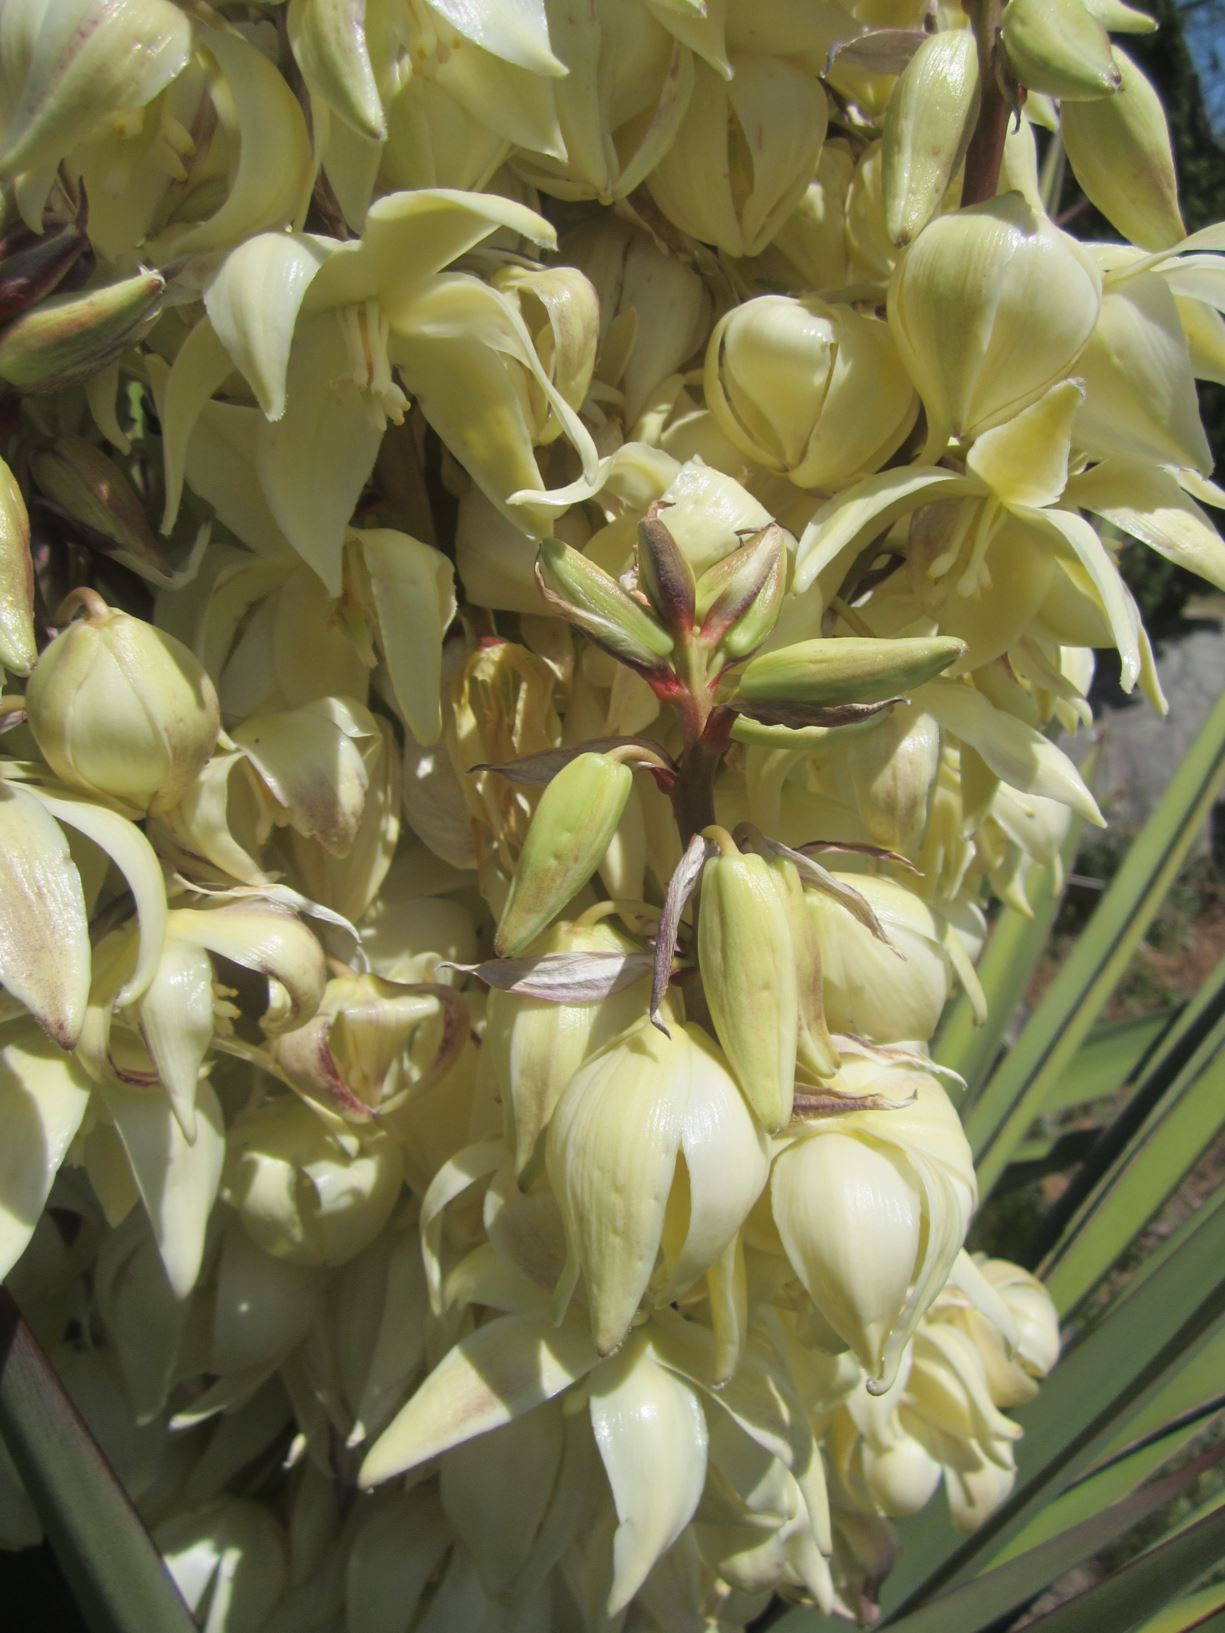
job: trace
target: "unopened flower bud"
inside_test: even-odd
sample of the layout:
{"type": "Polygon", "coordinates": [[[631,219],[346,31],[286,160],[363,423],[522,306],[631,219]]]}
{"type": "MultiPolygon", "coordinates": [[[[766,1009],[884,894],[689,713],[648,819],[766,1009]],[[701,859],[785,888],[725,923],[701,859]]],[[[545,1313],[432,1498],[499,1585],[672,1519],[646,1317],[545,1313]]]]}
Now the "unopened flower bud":
{"type": "Polygon", "coordinates": [[[140,560],[159,561],[160,551],[146,516],[144,503],[121,468],[100,449],[77,435],[65,435],[30,452],[29,471],[39,490],[71,519],[99,534],[140,560]]]}
{"type": "Polygon", "coordinates": [[[789,703],[820,707],[875,703],[894,698],[924,683],[954,662],[964,651],[963,642],[945,637],[881,639],[848,637],[820,638],[777,649],[752,659],[740,675],[739,695],[751,703],[789,703]]]}
{"type": "Polygon", "coordinates": [[[735,661],[746,657],[767,638],[775,626],[786,590],[787,556],[784,531],[773,522],[749,537],[740,547],[706,570],[697,586],[697,612],[702,621],[701,638],[707,644],[718,647],[722,655],[735,661]]]}
{"type": "Polygon", "coordinates": [[[882,151],[882,178],[886,223],[891,241],[900,246],[910,243],[939,210],[945,194],[965,155],[979,113],[980,85],[977,42],[973,30],[955,28],[926,37],[899,78],[886,109],[882,151]]]}
{"type": "Polygon", "coordinates": [[[754,1113],[767,1131],[776,1132],[790,1120],[794,1090],[799,1016],[799,997],[789,909],[773,868],[763,857],[730,849],[708,861],[702,877],[698,926],[698,959],[703,989],[719,1041],[754,1113]]]}
{"type": "Polygon", "coordinates": [[[30,551],[30,532],[28,515],[20,488],[8,465],[0,458],[0,666],[14,674],[23,676],[31,673],[37,654],[33,621],[33,569],[30,551]]]}
{"type": "Polygon", "coordinates": [[[146,270],[118,283],[81,293],[54,297],[23,313],[0,333],[0,379],[18,391],[38,395],[52,393],[86,380],[139,340],[159,314],[165,283],[163,275],[146,270]]]}
{"type": "Polygon", "coordinates": [[[1088,102],[1069,102],[1062,108],[1061,135],[1074,176],[1088,199],[1124,237],[1145,249],[1158,250],[1179,242],[1186,234],[1179,205],[1177,181],[1167,121],[1159,95],[1141,69],[1117,47],[1112,54],[1122,80],[1114,96],[1088,102]]]}
{"type": "Polygon", "coordinates": [[[373,1129],[346,1136],[345,1143],[334,1137],[310,1108],[293,1097],[271,1100],[236,1124],[231,1136],[225,1190],[253,1241],[274,1257],[305,1265],[342,1265],[373,1242],[385,1226],[404,1184],[400,1152],[391,1137],[373,1129]]]}
{"type": "Polygon", "coordinates": [[[1107,31],[1080,0],[1009,0],[1002,19],[1002,43],[1010,66],[1018,81],[1028,89],[1069,101],[1101,98],[1115,93],[1122,77],[1114,61],[1107,31]]]}
{"type": "Polygon", "coordinates": [[[0,323],[6,323],[51,294],[82,254],[88,243],[86,235],[76,223],[66,223],[34,238],[0,258],[0,323]]]}
{"type": "Polygon", "coordinates": [[[679,635],[692,628],[695,604],[695,586],[692,568],[663,519],[653,505],[638,526],[637,558],[639,583],[664,625],[679,635]]]}
{"type": "Polygon", "coordinates": [[[847,307],[828,304],[814,296],[766,295],[733,308],[714,329],[706,354],[705,389],[708,406],[726,436],[755,462],[787,475],[799,487],[831,491],[877,470],[898,447],[914,423],[918,405],[886,324],[847,307]]]}
{"type": "Polygon", "coordinates": [[[518,955],[542,931],[592,876],[608,848],[628,800],[633,776],[629,766],[602,753],[583,753],[567,764],[548,784],[533,815],[494,941],[500,956],[518,955]]]}
{"type": "Polygon", "coordinates": [[[106,606],[97,595],[75,592],[88,608],[87,617],[69,624],[41,655],[29,682],[26,697],[30,726],[47,763],[65,782],[142,814],[167,810],[190,788],[213,751],[219,733],[219,708],[212,682],[194,655],[178,640],[140,619],[106,606]]]}
{"type": "Polygon", "coordinates": [[[553,538],[542,541],[537,559],[536,576],[541,593],[557,613],[621,661],[641,670],[656,672],[673,649],[673,639],[654,618],[627,594],[617,581],[579,551],[553,538]]]}
{"type": "Polygon", "coordinates": [[[889,287],[888,319],[902,359],[925,404],[929,420],[928,448],[940,451],[949,435],[968,439],[1018,413],[1070,372],[1097,320],[1101,299],[1101,274],[1089,253],[1030,207],[1020,194],[1009,193],[934,219],[900,258],[889,287]]]}

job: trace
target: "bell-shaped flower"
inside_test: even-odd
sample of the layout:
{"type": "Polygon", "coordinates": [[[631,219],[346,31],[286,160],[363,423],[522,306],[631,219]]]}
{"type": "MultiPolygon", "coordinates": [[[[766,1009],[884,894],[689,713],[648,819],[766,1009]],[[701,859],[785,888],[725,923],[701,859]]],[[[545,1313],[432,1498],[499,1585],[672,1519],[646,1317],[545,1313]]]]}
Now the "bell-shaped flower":
{"type": "Polygon", "coordinates": [[[389,1135],[376,1130],[335,1134],[309,1106],[292,1096],[270,1099],[238,1120],[230,1130],[223,1196],[236,1210],[247,1233],[268,1254],[305,1266],[343,1265],[371,1244],[384,1228],[403,1190],[403,1167],[396,1144],[389,1135]]]}
{"type": "Polygon", "coordinates": [[[1070,374],[1098,319],[1102,280],[1091,254],[1041,216],[1018,194],[1006,194],[934,219],[900,258],[889,286],[888,321],[904,364],[924,402],[928,417],[928,451],[939,454],[949,437],[968,439],[1013,417],[1070,374]]]}
{"type": "MultiPolygon", "coordinates": [[[[236,898],[200,908],[174,907],[166,916],[166,936],[248,969],[266,981],[266,1005],[257,1018],[265,1033],[271,1035],[303,1023],[318,1010],[326,985],[326,968],[323,950],[316,936],[292,909],[272,899],[271,890],[266,895],[255,889],[239,891],[236,898]]],[[[127,1001],[121,992],[119,1002],[127,1001]]]]}
{"type": "Polygon", "coordinates": [[[703,63],[696,64],[693,91],[676,135],[647,180],[652,197],[671,222],[689,235],[736,257],[756,256],[766,247],[801,199],[816,167],[828,120],[828,103],[818,79],[803,67],[777,56],[734,54],[730,79],[703,63]]]}
{"type": "Polygon", "coordinates": [[[1079,380],[1063,380],[1005,422],[979,433],[968,450],[964,473],[936,465],[916,465],[870,477],[826,503],[807,526],[798,546],[794,586],[800,592],[818,580],[833,593],[852,551],[883,526],[936,500],[957,499],[961,504],[942,513],[941,538],[931,547],[920,544],[929,578],[953,574],[957,595],[982,596],[991,590],[987,557],[996,534],[1012,517],[1033,534],[1030,548],[1070,561],[1099,607],[1122,659],[1123,683],[1129,690],[1144,671],[1139,612],[1111,554],[1087,519],[1060,504],[1068,484],[1076,419],[1085,395],[1079,380]]]}
{"type": "Polygon", "coordinates": [[[592,9],[580,14],[554,0],[546,0],[550,43],[568,71],[554,87],[563,146],[551,153],[516,155],[516,168],[541,190],[563,198],[598,198],[604,202],[629,194],[653,170],[670,147],[693,94],[696,56],[726,75],[722,15],[628,0],[597,0],[592,9]]]}
{"type": "Polygon", "coordinates": [[[269,798],[275,824],[289,826],[333,855],[344,857],[351,851],[361,820],[370,780],[362,745],[380,740],[375,718],[364,708],[344,698],[324,698],[298,709],[250,717],[235,731],[233,740],[251,762],[269,798]]]}
{"type": "Polygon", "coordinates": [[[919,406],[886,324],[846,306],[830,305],[813,296],[798,298],[764,295],[733,308],[714,328],[706,353],[705,392],[708,406],[727,437],[756,463],[787,475],[799,487],[833,492],[879,468],[897,449],[913,425],[919,406]]]}
{"type": "Polygon", "coordinates": [[[827,1022],[833,1031],[862,1037],[881,1044],[928,1041],[933,1036],[952,987],[952,963],[945,945],[946,933],[932,908],[913,891],[889,878],[849,874],[833,875],[867,900],[883,932],[884,940],[826,895],[814,890],[806,895],[806,906],[819,934],[827,1022]]]}
{"type": "Polygon", "coordinates": [[[15,998],[28,1009],[63,1047],[72,1048],[81,1033],[90,983],[91,956],[86,911],[92,911],[99,881],[88,886],[63,841],[64,826],[86,836],[116,865],[133,896],[137,932],[132,960],[124,973],[118,999],[125,1004],[139,999],[153,979],[166,937],[168,914],[165,882],[159,857],[139,827],[113,810],[50,780],[38,763],[8,761],[0,788],[0,818],[6,842],[0,866],[0,976],[15,998]]]}
{"type": "Polygon", "coordinates": [[[565,261],[583,272],[597,293],[600,349],[597,375],[601,383],[623,393],[622,422],[632,428],[662,381],[677,372],[700,347],[709,329],[710,296],[696,270],[669,252],[639,228],[607,214],[581,223],[563,238],[560,252],[565,261]]]}
{"type": "MultiPolygon", "coordinates": [[[[194,29],[190,59],[171,85],[147,107],[119,108],[70,155],[67,168],[90,201],[90,238],[109,259],[123,261],[140,245],[146,258],[159,265],[241,244],[249,235],[297,226],[305,214],[314,177],[310,136],[303,108],[270,54],[239,30],[201,24],[194,29]],[[276,166],[265,161],[272,150],[279,154],[276,166]]],[[[95,2],[66,9],[129,14],[149,10],[95,2]]],[[[174,28],[165,29],[165,39],[174,40],[174,28]]],[[[110,22],[96,31],[103,40],[110,22]]]]}
{"type": "Polygon", "coordinates": [[[335,975],[328,985],[317,1013],[303,1025],[283,1033],[272,1043],[269,1052],[276,1071],[305,1097],[348,1117],[363,1120],[374,1114],[393,1111],[400,1102],[425,1091],[444,1076],[457,1057],[471,1024],[462,998],[451,987],[396,983],[371,974],[335,975]]]}
{"type": "Polygon", "coordinates": [[[28,1022],[22,1030],[9,1029],[0,1052],[0,1112],[6,1132],[0,1159],[0,1270],[5,1279],[27,1247],[45,1206],[56,1175],[83,1121],[90,1101],[90,1079],[77,1059],[28,1022]]]}
{"type": "Polygon", "coordinates": [[[1003,1304],[1016,1329],[1011,1348],[1000,1329],[969,1297],[959,1297],[951,1287],[931,1312],[931,1322],[948,1322],[967,1334],[977,1350],[993,1403],[1000,1408],[1023,1406],[1037,1394],[1040,1381],[1047,1376],[1059,1357],[1060,1343],[1058,1316],[1051,1296],[1035,1276],[1003,1259],[979,1259],[977,1267],[1003,1304]]]}
{"type": "Polygon", "coordinates": [[[659,1558],[675,1543],[694,1515],[706,1483],[708,1435],[706,1417],[695,1389],[653,1354],[648,1329],[632,1334],[617,1354],[591,1373],[589,1401],[591,1424],[612,1492],[618,1520],[613,1546],[613,1577],[607,1607],[614,1616],[630,1602],[659,1558]]]}
{"type": "Polygon", "coordinates": [[[106,121],[149,104],[186,67],[192,48],[192,22],[171,0],[139,0],[135,5],[107,0],[14,0],[5,7],[0,29],[0,58],[5,63],[0,85],[0,176],[18,179],[17,196],[24,219],[34,232],[42,229],[43,207],[60,161],[106,121]]]}
{"type": "Polygon", "coordinates": [[[916,1326],[943,1286],[962,1245],[976,1197],[972,1157],[960,1123],[942,1087],[925,1073],[850,1059],[833,1086],[849,1096],[882,1095],[896,1103],[889,1109],[850,1110],[807,1126],[779,1152],[773,1163],[770,1194],[774,1221],[791,1265],[821,1315],[866,1368],[872,1393],[887,1389],[916,1326]]]}
{"type": "Polygon", "coordinates": [[[847,142],[833,137],[824,143],[815,172],[800,200],[762,256],[759,264],[776,280],[797,293],[839,290],[850,282],[845,216],[848,191],[856,165],[847,142]]]}
{"type": "Polygon", "coordinates": [[[1007,1498],[1015,1478],[1014,1445],[1022,1429],[1002,1414],[992,1399],[979,1350],[970,1338],[942,1321],[926,1322],[916,1335],[910,1371],[904,1391],[903,1421],[911,1434],[943,1468],[951,1517],[957,1530],[972,1531],[1007,1498]]]}
{"type": "Polygon", "coordinates": [[[91,953],[87,912],[81,877],[61,826],[39,801],[18,784],[0,783],[0,978],[7,993],[30,1012],[50,1036],[66,1049],[74,1048],[83,1025],[90,984],[91,953]]]}
{"type": "Polygon", "coordinates": [[[33,623],[33,567],[30,552],[30,523],[21,489],[7,463],[0,459],[0,666],[16,675],[27,675],[35,663],[37,654],[33,623]]]}
{"type": "MultiPolygon", "coordinates": [[[[464,113],[500,138],[504,151],[511,143],[561,154],[550,81],[566,73],[550,46],[545,9],[540,0],[514,7],[488,7],[476,13],[452,0],[429,0],[401,11],[349,13],[333,0],[294,0],[289,9],[289,40],[316,107],[321,104],[350,130],[373,144],[390,137],[395,107],[406,91],[464,113]]],[[[407,185],[434,185],[443,178],[434,177],[407,185]]]]}
{"type": "Polygon", "coordinates": [[[591,1059],[574,1076],[555,1110],[547,1135],[547,1170],[563,1214],[569,1258],[557,1296],[564,1305],[581,1275],[597,1350],[606,1355],[621,1344],[644,1297],[667,1304],[712,1266],[743,1222],[765,1182],[764,1140],[719,1050],[699,1027],[673,1022],[668,1036],[646,1018],[591,1059]]]}
{"type": "Polygon", "coordinates": [[[1207,476],[1212,469],[1212,454],[1201,419],[1189,351],[1173,293],[1157,270],[1107,281],[1098,322],[1075,368],[1085,387],[1085,399],[1072,428],[1076,445],[1093,457],[1135,464],[1189,467],[1207,476]]]}
{"type": "MultiPolygon", "coordinates": [[[[487,1002],[484,1050],[489,1056],[503,1107],[508,1141],[512,1148],[516,1172],[522,1174],[529,1164],[560,1097],[582,1064],[640,1017],[647,999],[641,983],[588,1002],[558,1002],[494,989],[487,1002]]],[[[630,953],[633,945],[606,920],[589,923],[581,921],[559,923],[536,938],[525,953],[525,962],[557,955],[630,953]]]]}
{"type": "MultiPolygon", "coordinates": [[[[396,365],[440,435],[495,503],[505,508],[519,491],[544,487],[533,452],[533,422],[527,382],[534,381],[587,465],[596,455],[588,433],[545,372],[515,303],[469,274],[441,274],[441,269],[500,227],[512,228],[534,242],[552,245],[553,230],[536,214],[497,195],[424,191],[388,195],[371,206],[361,238],[343,242],[306,234],[257,234],[229,255],[205,295],[206,315],[183,343],[164,386],[163,421],[166,431],[167,527],[178,510],[188,441],[201,409],[237,366],[264,411],[255,460],[259,482],[277,524],[335,597],[340,593],[343,544],[354,507],[370,472],[387,422],[401,422],[409,402],[393,375],[396,365]]],[[[530,527],[532,510],[516,513],[530,527]]]]}

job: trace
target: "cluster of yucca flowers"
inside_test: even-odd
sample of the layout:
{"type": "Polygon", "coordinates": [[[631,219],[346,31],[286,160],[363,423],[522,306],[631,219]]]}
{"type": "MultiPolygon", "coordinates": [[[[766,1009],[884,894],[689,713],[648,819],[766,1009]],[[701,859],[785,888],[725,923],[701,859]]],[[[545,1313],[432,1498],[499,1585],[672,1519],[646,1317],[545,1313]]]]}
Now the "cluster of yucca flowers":
{"type": "MultiPolygon", "coordinates": [[[[1117,647],[1124,681],[1164,707],[1145,630],[1115,560],[1124,533],[1225,587],[1194,377],[1225,380],[1225,228],[1185,237],[1159,98],[1108,33],[1151,26],[1120,0],[1015,0],[969,8],[920,0],[249,0],[6,0],[0,15],[0,382],[0,658],[10,678],[0,705],[0,1267],[210,1633],[742,1629],[776,1593],[866,1620],[898,1547],[892,1525],[944,1488],[956,1524],[969,1529],[1008,1494],[1018,1428],[1001,1411],[1029,1399],[1059,1347],[1051,1301],[1026,1271],[964,1252],[976,1181],[949,1084],[927,1050],[954,981],[972,995],[990,895],[1024,908],[1035,867],[1055,865],[1071,813],[1101,817],[1052,729],[1084,726],[1093,648],[1117,647]],[[1047,215],[1066,155],[1085,194],[1129,243],[1079,244],[1047,215]]],[[[23,1547],[39,1527],[0,1453],[0,1538],[23,1547]]]]}

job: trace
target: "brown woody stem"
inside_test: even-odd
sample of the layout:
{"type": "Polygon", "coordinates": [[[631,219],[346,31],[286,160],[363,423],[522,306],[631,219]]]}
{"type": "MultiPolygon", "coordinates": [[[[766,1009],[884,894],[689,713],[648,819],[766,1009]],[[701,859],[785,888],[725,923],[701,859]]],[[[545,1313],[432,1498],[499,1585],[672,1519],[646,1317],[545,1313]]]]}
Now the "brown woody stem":
{"type": "Polygon", "coordinates": [[[961,203],[964,208],[995,196],[1002,162],[1010,109],[1002,89],[996,67],[996,50],[1002,14],[1002,0],[967,0],[966,6],[977,40],[980,72],[981,100],[978,121],[967,152],[961,203]]]}

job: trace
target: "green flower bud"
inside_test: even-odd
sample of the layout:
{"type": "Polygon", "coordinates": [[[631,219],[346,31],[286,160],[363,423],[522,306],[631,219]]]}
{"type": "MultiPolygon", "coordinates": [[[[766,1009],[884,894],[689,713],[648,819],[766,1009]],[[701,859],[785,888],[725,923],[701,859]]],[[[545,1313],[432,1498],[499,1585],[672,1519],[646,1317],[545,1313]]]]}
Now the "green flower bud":
{"type": "Polygon", "coordinates": [[[54,297],[23,313],[0,333],[0,379],[20,392],[37,395],[48,394],[87,380],[139,340],[159,314],[166,279],[159,272],[146,270],[116,284],[85,292],[54,297]]]}
{"type": "Polygon", "coordinates": [[[1089,102],[1070,102],[1062,109],[1061,132],[1068,159],[1084,194],[1124,237],[1150,251],[1177,244],[1186,234],[1179,205],[1177,181],[1168,126],[1159,95],[1141,69],[1117,47],[1112,54],[1122,80],[1114,96],[1089,102]]]}
{"type": "Polygon", "coordinates": [[[786,589],[787,559],[784,531],[773,522],[750,537],[743,545],[706,570],[696,588],[697,610],[702,619],[701,638],[706,644],[717,645],[724,658],[738,660],[746,657],[769,636],[777,620],[786,589]]]}
{"type": "Polygon", "coordinates": [[[817,298],[767,295],[734,307],[716,326],[707,349],[704,380],[707,403],[720,428],[733,444],[757,463],[784,474],[800,487],[831,492],[879,469],[907,435],[918,413],[914,394],[886,324],[847,307],[833,306],[817,298]]]}
{"type": "Polygon", "coordinates": [[[1118,90],[1121,76],[1113,58],[1108,33],[1080,0],[1009,0],[1003,12],[1002,39],[1007,59],[1017,79],[1028,89],[1070,101],[1104,98],[1118,90]]]}
{"type": "Polygon", "coordinates": [[[583,753],[561,769],[544,790],[527,833],[494,943],[499,956],[515,956],[521,952],[591,877],[606,852],[623,813],[633,783],[629,766],[602,753],[583,753]]]}
{"type": "Polygon", "coordinates": [[[579,551],[553,538],[542,541],[536,563],[537,584],[546,600],[564,618],[621,661],[637,669],[656,673],[673,649],[673,639],[650,614],[634,601],[615,579],[579,551]]]}
{"type": "Polygon", "coordinates": [[[790,1120],[794,1090],[799,1016],[799,989],[789,907],[772,866],[761,856],[730,851],[711,859],[703,872],[698,923],[698,959],[703,987],[718,1039],[753,1111],[767,1131],[776,1132],[790,1120]]]}
{"type": "Polygon", "coordinates": [[[1016,414],[1069,374],[1096,323],[1101,301],[1101,276],[1090,254],[1031,207],[1018,193],[1008,193],[933,220],[901,257],[888,287],[888,320],[904,364],[925,403],[929,421],[928,449],[940,452],[949,435],[968,439],[1016,414]]]}
{"type": "Polygon", "coordinates": [[[0,257],[0,323],[7,323],[51,293],[79,258],[88,244],[87,236],[76,223],[67,223],[48,231],[0,257]]]}
{"type": "Polygon", "coordinates": [[[160,550],[147,520],[144,504],[124,472],[103,451],[81,437],[67,434],[31,451],[29,469],[37,488],[73,520],[112,541],[136,559],[160,565],[160,550]]]}
{"type": "Polygon", "coordinates": [[[71,599],[86,604],[89,616],[65,628],[40,657],[26,691],[29,722],[40,750],[57,776],[73,786],[121,805],[131,814],[154,813],[172,808],[192,785],[213,751],[220,728],[218,702],[211,680],[194,655],[179,641],[138,618],[110,608],[92,592],[77,591],[71,599]]]}
{"type": "Polygon", "coordinates": [[[663,623],[680,636],[692,628],[695,604],[695,585],[692,567],[667,526],[657,513],[657,507],[652,505],[638,527],[637,559],[639,583],[663,623]]]}
{"type": "Polygon", "coordinates": [[[37,655],[33,622],[33,570],[30,552],[30,534],[28,514],[20,488],[8,465],[0,458],[0,667],[23,677],[31,672],[37,655]]]}
{"type": "Polygon", "coordinates": [[[882,151],[882,179],[887,230],[892,241],[900,247],[912,241],[939,210],[949,186],[963,160],[977,119],[980,102],[980,79],[976,38],[971,29],[953,29],[926,37],[899,78],[886,110],[882,151]]]}
{"type": "Polygon", "coordinates": [[[334,1137],[310,1108],[293,1097],[269,1101],[236,1125],[231,1137],[224,1190],[251,1238],[268,1254],[297,1264],[339,1266],[354,1257],[379,1237],[401,1193],[404,1175],[399,1149],[390,1137],[376,1130],[347,1135],[344,1143],[334,1137]]]}
{"type": "Polygon", "coordinates": [[[965,651],[962,641],[944,637],[881,639],[845,637],[820,638],[784,647],[752,659],[740,675],[738,696],[752,703],[792,703],[825,708],[851,704],[871,704],[895,698],[924,683],[954,662],[965,651]]]}

